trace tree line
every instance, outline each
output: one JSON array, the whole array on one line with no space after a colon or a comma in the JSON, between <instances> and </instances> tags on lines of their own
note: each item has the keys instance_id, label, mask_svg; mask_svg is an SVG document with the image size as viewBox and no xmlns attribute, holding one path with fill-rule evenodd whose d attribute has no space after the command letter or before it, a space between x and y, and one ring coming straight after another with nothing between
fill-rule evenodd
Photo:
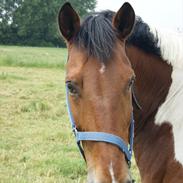
<instances>
[{"instance_id":1,"label":"tree line","mask_svg":"<svg viewBox=\"0 0 183 183\"><path fill-rule=\"evenodd\" d=\"M63 40L60 38L60 34L58 30L57 20L57 16L60 8L67 0L1 0L0 3L0 44L13 45L18 45L41 46L53 46L62 47L65 45ZM96 0L69 0L69 1L79 14L82 17L89 13L91 11L93 11L96 5Z\"/></svg>"}]
</instances>

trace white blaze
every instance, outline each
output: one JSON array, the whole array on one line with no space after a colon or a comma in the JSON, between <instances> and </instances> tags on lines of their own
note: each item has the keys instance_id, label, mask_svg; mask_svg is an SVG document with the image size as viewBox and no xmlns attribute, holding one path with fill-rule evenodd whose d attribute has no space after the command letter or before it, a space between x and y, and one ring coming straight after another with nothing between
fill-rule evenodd
<instances>
[{"instance_id":1,"label":"white blaze","mask_svg":"<svg viewBox=\"0 0 183 183\"><path fill-rule=\"evenodd\" d=\"M105 67L106 68L104 64L102 62L101 67L99 71L102 75L105 71Z\"/></svg>"},{"instance_id":2,"label":"white blaze","mask_svg":"<svg viewBox=\"0 0 183 183\"><path fill-rule=\"evenodd\" d=\"M112 183L117 183L117 181L115 179L113 168L112 162L111 161L109 168L110 176L111 174Z\"/></svg>"}]
</instances>

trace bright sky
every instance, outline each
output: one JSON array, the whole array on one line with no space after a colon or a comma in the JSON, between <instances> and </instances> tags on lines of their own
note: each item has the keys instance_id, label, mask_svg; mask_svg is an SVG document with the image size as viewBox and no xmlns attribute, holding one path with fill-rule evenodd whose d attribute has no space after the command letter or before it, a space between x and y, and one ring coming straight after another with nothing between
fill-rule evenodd
<instances>
[{"instance_id":1,"label":"bright sky","mask_svg":"<svg viewBox=\"0 0 183 183\"><path fill-rule=\"evenodd\" d=\"M126 1L130 3L134 9L136 13L136 15L139 15L144 21L153 26L155 26L163 29L178 30L178 29L182 31L183 31L183 0L125 0L97 0L97 6L96 11L109 9L110 10L117 11L122 5Z\"/></svg>"}]
</instances>

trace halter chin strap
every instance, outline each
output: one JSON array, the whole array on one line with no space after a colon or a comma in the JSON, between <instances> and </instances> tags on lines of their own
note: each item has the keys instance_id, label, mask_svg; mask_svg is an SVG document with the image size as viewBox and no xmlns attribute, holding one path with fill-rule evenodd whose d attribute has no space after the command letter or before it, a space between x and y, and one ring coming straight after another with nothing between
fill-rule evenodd
<instances>
[{"instance_id":1,"label":"halter chin strap","mask_svg":"<svg viewBox=\"0 0 183 183\"><path fill-rule=\"evenodd\" d=\"M75 121L74 120L71 110L70 104L69 101L69 93L67 83L66 86L66 99L67 109L70 121L76 140L77 144L81 154L86 161L84 151L81 144L81 141L89 141L104 142L109 143L115 145L124 153L129 166L130 166L131 162L133 147L134 129L134 122L133 111L131 117L130 130L129 141L129 145L127 145L121 137L109 133L99 132L82 132L77 130Z\"/></svg>"}]
</instances>

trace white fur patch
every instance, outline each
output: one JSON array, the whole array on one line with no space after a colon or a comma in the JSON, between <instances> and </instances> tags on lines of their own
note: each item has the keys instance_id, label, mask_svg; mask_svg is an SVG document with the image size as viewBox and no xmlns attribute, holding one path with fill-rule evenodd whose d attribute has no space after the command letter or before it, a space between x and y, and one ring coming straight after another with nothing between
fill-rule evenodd
<instances>
[{"instance_id":1,"label":"white fur patch","mask_svg":"<svg viewBox=\"0 0 183 183\"><path fill-rule=\"evenodd\" d=\"M159 41L158 43L161 50L161 54L163 59L169 64L172 65L173 70L171 75L172 79L172 83L169 90L167 97L165 101L159 108L157 113L155 117L155 123L159 125L160 125L165 122L169 122L172 126L174 141L174 145L175 159L183 165L183 34L178 34L166 33L162 31L156 30L151 29L153 34L157 36Z\"/></svg>"},{"instance_id":2,"label":"white fur patch","mask_svg":"<svg viewBox=\"0 0 183 183\"><path fill-rule=\"evenodd\" d=\"M152 32L154 36L158 38L158 46L160 47L161 51L161 55L164 60L168 62L167 63L172 65L174 68L178 68L183 69L183 33L168 32L164 30L156 29L151 27L151 32Z\"/></svg>"},{"instance_id":3,"label":"white fur patch","mask_svg":"<svg viewBox=\"0 0 183 183\"><path fill-rule=\"evenodd\" d=\"M99 71L102 75L105 71L106 66L105 66L102 62L101 67Z\"/></svg>"},{"instance_id":4,"label":"white fur patch","mask_svg":"<svg viewBox=\"0 0 183 183\"><path fill-rule=\"evenodd\" d=\"M155 118L155 123L160 125L165 122L169 122L172 126L174 139L174 141L175 159L181 163L183 166L183 70L178 69L174 69L172 73L172 82L169 92L165 101L159 108Z\"/></svg>"},{"instance_id":5,"label":"white fur patch","mask_svg":"<svg viewBox=\"0 0 183 183\"><path fill-rule=\"evenodd\" d=\"M113 166L111 161L109 168L110 176L111 174L112 183L117 183L117 182L114 175Z\"/></svg>"}]
</instances>

